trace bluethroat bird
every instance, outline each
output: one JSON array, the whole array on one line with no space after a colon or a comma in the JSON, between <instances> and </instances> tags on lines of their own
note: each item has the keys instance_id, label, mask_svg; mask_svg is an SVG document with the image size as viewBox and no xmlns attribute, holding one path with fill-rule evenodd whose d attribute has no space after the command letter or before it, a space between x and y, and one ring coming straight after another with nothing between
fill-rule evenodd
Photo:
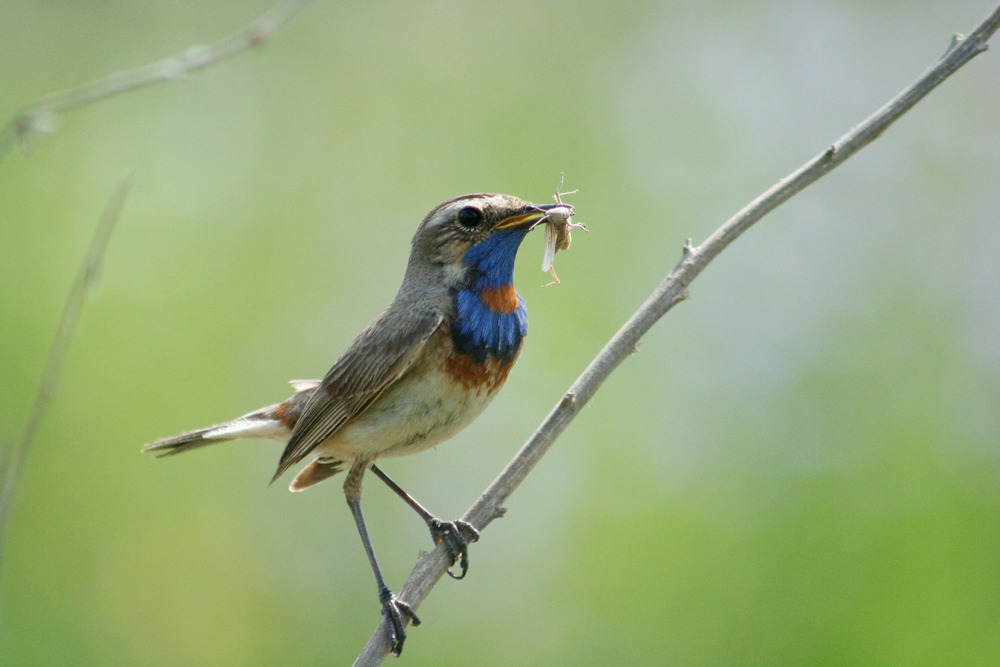
<instances>
[{"instance_id":1,"label":"bluethroat bird","mask_svg":"<svg viewBox=\"0 0 1000 667\"><path fill-rule=\"evenodd\" d=\"M289 490L301 491L346 470L343 489L376 580L380 604L390 623L392 649L398 656L405 640L404 619L420 624L410 605L394 595L384 582L360 507L362 479L369 469L417 512L426 523L435 543L444 542L461 570L460 579L468 571L467 545L479 537L475 528L462 520L446 522L433 516L374 464L378 458L418 453L454 435L479 415L504 383L521 350L528 326L525 303L512 284L515 256L528 231L545 222L548 215L565 217L573 209L566 204L536 205L505 194L469 194L440 204L426 216L416 231L404 279L393 302L355 338L321 381L293 381L294 394L288 399L227 422L149 443L143 449L169 456L219 442L243 438L272 438L286 443L272 481L309 456L312 460L294 477Z\"/></svg>"}]
</instances>

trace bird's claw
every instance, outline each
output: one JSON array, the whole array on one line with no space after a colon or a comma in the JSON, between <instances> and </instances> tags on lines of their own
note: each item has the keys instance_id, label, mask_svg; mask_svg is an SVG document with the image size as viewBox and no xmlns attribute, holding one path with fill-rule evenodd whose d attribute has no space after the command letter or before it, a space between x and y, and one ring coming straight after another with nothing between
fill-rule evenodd
<instances>
[{"instance_id":1,"label":"bird's claw","mask_svg":"<svg viewBox=\"0 0 1000 667\"><path fill-rule=\"evenodd\" d=\"M401 653L406 636L404 619L408 619L414 626L420 625L420 620L409 604L399 599L389 589L383 589L379 596L383 611L388 620L391 646L392 652L398 657Z\"/></svg>"},{"instance_id":2,"label":"bird's claw","mask_svg":"<svg viewBox=\"0 0 1000 667\"><path fill-rule=\"evenodd\" d=\"M452 565L458 563L461 571L459 575L454 574L449 567L448 575L454 579L459 580L465 577L469 566L468 555L468 544L479 540L479 531L469 523L460 519L448 523L434 518L428 524L434 543L438 544L444 542L450 554Z\"/></svg>"}]
</instances>

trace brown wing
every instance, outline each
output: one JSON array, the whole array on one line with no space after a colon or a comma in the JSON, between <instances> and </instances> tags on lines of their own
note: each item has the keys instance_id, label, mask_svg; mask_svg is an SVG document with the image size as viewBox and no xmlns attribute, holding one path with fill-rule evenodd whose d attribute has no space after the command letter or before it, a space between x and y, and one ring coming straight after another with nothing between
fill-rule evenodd
<instances>
[{"instance_id":1,"label":"brown wing","mask_svg":"<svg viewBox=\"0 0 1000 667\"><path fill-rule=\"evenodd\" d=\"M399 378L417 357L430 336L441 324L443 317L441 313L433 309L417 310L410 306L398 306L394 303L360 334L356 338L328 372L314 393L293 431L280 460L272 482L290 467L304 458L318 445L332 435L351 419L362 412L389 386Z\"/></svg>"}]
</instances>

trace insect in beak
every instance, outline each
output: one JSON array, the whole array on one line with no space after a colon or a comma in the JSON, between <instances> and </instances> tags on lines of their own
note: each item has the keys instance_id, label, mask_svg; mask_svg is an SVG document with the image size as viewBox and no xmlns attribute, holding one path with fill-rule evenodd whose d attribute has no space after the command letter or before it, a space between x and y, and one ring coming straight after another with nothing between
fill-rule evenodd
<instances>
[{"instance_id":1,"label":"insect in beak","mask_svg":"<svg viewBox=\"0 0 1000 667\"><path fill-rule=\"evenodd\" d=\"M545 224L545 241L541 271L550 273L554 281L543 286L559 285L560 281L554 269L554 260L556 252L567 250L572 242L571 229L580 229L589 231L584 223L575 223L571 219L575 209L570 205L563 202L562 197L566 195L574 194L578 191L560 192L564 181L561 173L559 185L556 190L554 197L557 205L546 207L546 215L535 224Z\"/></svg>"}]
</instances>

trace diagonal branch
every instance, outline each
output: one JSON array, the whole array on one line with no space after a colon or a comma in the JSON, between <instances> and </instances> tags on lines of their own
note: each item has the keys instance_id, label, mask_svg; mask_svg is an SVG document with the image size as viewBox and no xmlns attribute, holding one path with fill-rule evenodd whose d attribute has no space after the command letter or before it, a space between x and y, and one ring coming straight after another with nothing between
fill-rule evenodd
<instances>
[{"instance_id":1,"label":"diagonal branch","mask_svg":"<svg viewBox=\"0 0 1000 667\"><path fill-rule=\"evenodd\" d=\"M727 221L699 246L685 245L682 259L583 372L514 458L462 518L480 531L504 513L503 504L526 477L555 440L606 379L636 347L642 336L673 306L687 297L686 288L715 257L741 234L770 211L842 163L876 138L946 78L987 48L987 42L1000 25L1000 8L998 4L967 38L957 35L946 52L914 82L868 118L800 168L774 185ZM399 594L415 609L451 565L446 548L441 545L418 561ZM380 665L390 649L387 624L383 618L354 665Z\"/></svg>"},{"instance_id":2,"label":"diagonal branch","mask_svg":"<svg viewBox=\"0 0 1000 667\"><path fill-rule=\"evenodd\" d=\"M54 391L88 294L97 277L112 234L127 196L131 188L133 178L130 172L120 180L108 198L93 235L90 246L67 297L59 323L56 335L49 353L39 386L22 431L9 450L0 451L0 563L2 559L4 530L9 516L17 484L25 459Z\"/></svg>"},{"instance_id":3,"label":"diagonal branch","mask_svg":"<svg viewBox=\"0 0 1000 667\"><path fill-rule=\"evenodd\" d=\"M55 117L60 113L126 92L158 83L171 81L229 58L266 41L306 4L309 0L284 0L262 16L233 34L208 46L195 45L183 52L137 68L117 72L82 85L47 95L25 106L0 129L0 160L7 154L16 140L26 147L34 135L53 131Z\"/></svg>"}]
</instances>

